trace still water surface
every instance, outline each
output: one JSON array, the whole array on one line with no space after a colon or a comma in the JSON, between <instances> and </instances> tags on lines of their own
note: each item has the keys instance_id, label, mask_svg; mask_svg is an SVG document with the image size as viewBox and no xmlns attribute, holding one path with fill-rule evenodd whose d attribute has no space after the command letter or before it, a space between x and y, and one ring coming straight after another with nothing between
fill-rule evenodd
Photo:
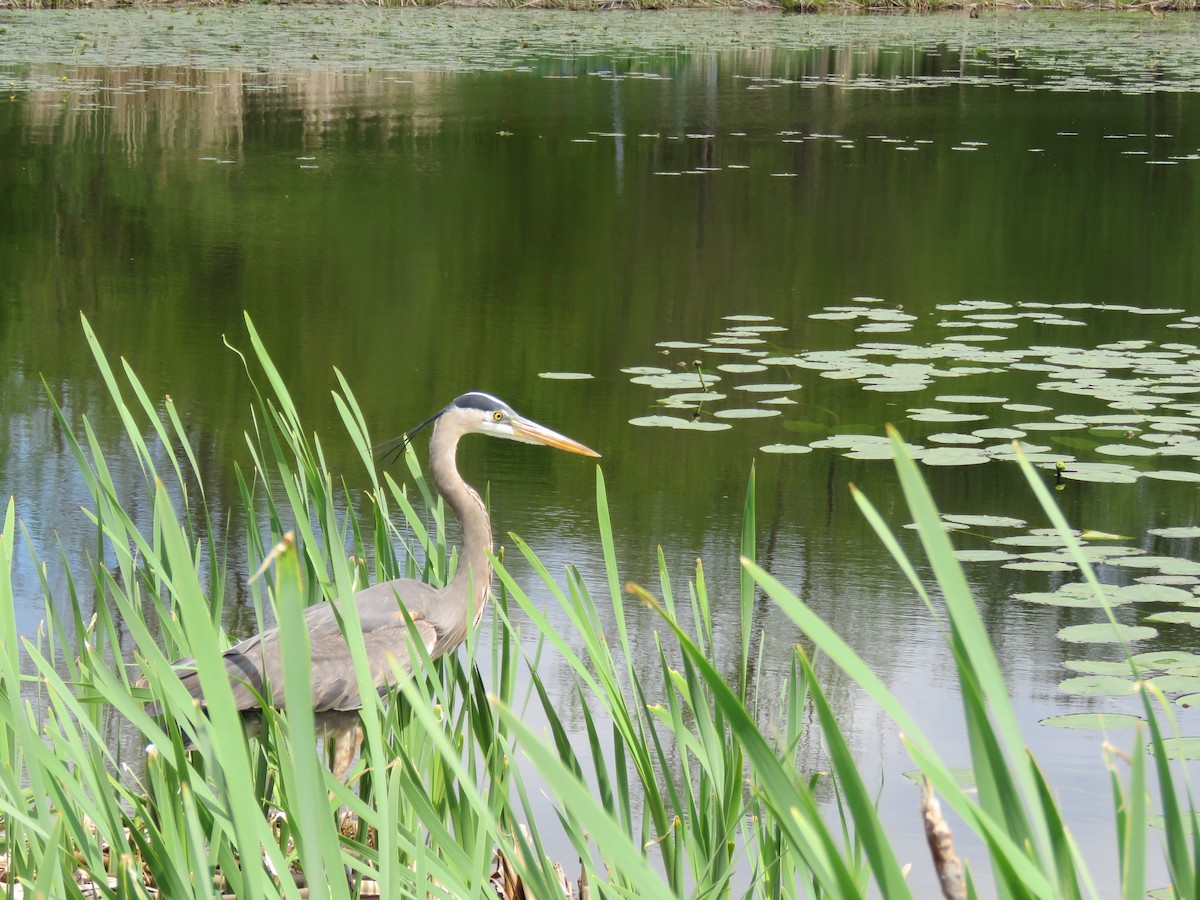
<instances>
[{"instance_id":1,"label":"still water surface","mask_svg":"<svg viewBox=\"0 0 1200 900\"><path fill-rule=\"evenodd\" d=\"M41 380L75 423L87 417L119 461L119 430L81 334L82 310L110 353L128 358L154 396L172 395L200 453L211 503L237 509L233 461L243 461L252 395L242 365L222 340L246 347L243 310L251 314L335 471L365 485L331 399L334 365L347 376L379 441L412 426L463 390L483 389L603 452L622 578L654 585L659 544L679 586L702 556L727 631L736 621L736 553L743 489L752 464L758 466L759 560L832 623L904 698L950 760L967 763L949 660L938 632L855 509L846 485L856 482L896 528L906 523L890 465L842 434L879 434L889 421L920 447L1003 448L1015 425L1045 458L1130 465L1089 480L1063 479L1059 499L1073 525L1128 536L1119 545L1169 557L1200 558L1196 540L1155 536L1148 529L1197 525L1196 465L1185 439L1199 425L1200 357L1191 314L1200 311L1200 86L1198 25L1185 19L1031 17L904 19L791 18L699 13L584 16L290 9L0 15L0 480L44 558L61 542L78 567L95 538L80 509L88 496L52 418ZM1111 646L1066 643L1058 629L1097 620L1096 610L1021 602L1014 593L1052 591L1078 574L1002 567L1016 557L967 564L1032 746L1062 794L1076 837L1102 877L1113 845L1100 743L1105 734L1040 727L1051 714L1128 709L1126 701L1060 692L1065 660L1115 659ZM552 568L573 562L599 582L592 467L578 459L478 438L460 454L469 481L489 484L497 533L519 532ZM1017 517L1027 526L967 529L958 546L1028 554L1049 548L991 543L1046 525L1013 463L990 459L924 469L945 513ZM881 807L919 884L928 884L915 792L896 733L872 705L830 673L830 690L860 759L883 780ZM785 669L796 632L766 603L759 610L767 690ZM1143 571L1104 566L1104 579L1122 586L1148 574L1191 592L1187 566ZM1138 650L1196 649L1194 628L1164 623ZM250 609L231 607L226 623L240 634L255 629ZM40 598L32 565L18 571L18 593ZM1166 606L1129 604L1120 613L1132 625ZM1098 447L1182 448L1166 458ZM44 610L30 603L17 619L32 634ZM1183 734L1200 734L1195 712L1182 711ZM568 670L544 679L571 695ZM1059 417L1124 416L1104 423Z\"/></svg>"}]
</instances>

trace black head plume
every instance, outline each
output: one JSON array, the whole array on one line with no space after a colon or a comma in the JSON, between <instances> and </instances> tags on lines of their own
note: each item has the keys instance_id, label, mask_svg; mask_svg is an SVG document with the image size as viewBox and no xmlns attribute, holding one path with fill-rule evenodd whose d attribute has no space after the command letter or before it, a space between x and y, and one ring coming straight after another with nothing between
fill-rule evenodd
<instances>
[{"instance_id":1,"label":"black head plume","mask_svg":"<svg viewBox=\"0 0 1200 900\"><path fill-rule=\"evenodd\" d=\"M400 456L416 434L435 421L446 412L453 408L486 412L501 412L508 416L516 417L516 413L505 403L492 395L482 392L475 391L463 394L453 400L449 405L433 415L416 427L399 436L372 447L372 451L378 451L375 456L384 466L389 465Z\"/></svg>"},{"instance_id":2,"label":"black head plume","mask_svg":"<svg viewBox=\"0 0 1200 900\"><path fill-rule=\"evenodd\" d=\"M423 429L438 419L446 411L444 409L439 411L414 428L403 433L399 436L373 446L371 450L376 451L376 458L384 466L389 465L400 457L413 438Z\"/></svg>"}]
</instances>

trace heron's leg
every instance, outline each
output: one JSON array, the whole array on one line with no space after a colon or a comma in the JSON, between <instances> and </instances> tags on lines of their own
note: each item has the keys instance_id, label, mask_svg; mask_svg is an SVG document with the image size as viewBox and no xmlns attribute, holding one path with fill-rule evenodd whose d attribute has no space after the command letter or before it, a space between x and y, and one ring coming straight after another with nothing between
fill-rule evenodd
<instances>
[{"instance_id":1,"label":"heron's leg","mask_svg":"<svg viewBox=\"0 0 1200 900\"><path fill-rule=\"evenodd\" d=\"M361 721L347 728L336 733L335 744L335 750L332 767L332 772L339 781L344 781L347 772L353 760L358 753L364 737Z\"/></svg>"}]
</instances>

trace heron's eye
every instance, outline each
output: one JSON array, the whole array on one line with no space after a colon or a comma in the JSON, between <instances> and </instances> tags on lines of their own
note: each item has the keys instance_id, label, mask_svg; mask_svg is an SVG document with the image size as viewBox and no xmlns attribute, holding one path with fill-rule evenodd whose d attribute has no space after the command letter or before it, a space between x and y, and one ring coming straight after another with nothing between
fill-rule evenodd
<instances>
[{"instance_id":1,"label":"heron's eye","mask_svg":"<svg viewBox=\"0 0 1200 900\"><path fill-rule=\"evenodd\" d=\"M503 420L504 416L502 412L498 411L493 413L493 420L499 422Z\"/></svg>"}]
</instances>

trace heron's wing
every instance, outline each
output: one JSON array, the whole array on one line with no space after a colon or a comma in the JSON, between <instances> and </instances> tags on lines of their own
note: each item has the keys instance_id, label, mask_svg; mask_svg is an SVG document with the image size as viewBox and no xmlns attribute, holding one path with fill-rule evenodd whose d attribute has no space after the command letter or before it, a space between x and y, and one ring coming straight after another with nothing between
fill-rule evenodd
<instances>
[{"instance_id":1,"label":"heron's wing","mask_svg":"<svg viewBox=\"0 0 1200 900\"><path fill-rule=\"evenodd\" d=\"M378 691L395 682L391 659L404 671L411 671L412 663L409 653L410 632L400 602L404 603L416 629L415 636L432 654L438 642L438 629L425 612L438 597L436 590L418 581L403 579L377 585L354 595L372 678ZM321 603L305 609L305 625L310 637L313 704L316 711L358 709L361 705L350 654L332 603ZM283 675L278 628L272 627L230 648L224 655L225 669L229 676L237 709L244 711L260 708L260 697L270 705L283 705ZM193 696L203 700L201 687L192 659L177 662L181 680Z\"/></svg>"}]
</instances>

